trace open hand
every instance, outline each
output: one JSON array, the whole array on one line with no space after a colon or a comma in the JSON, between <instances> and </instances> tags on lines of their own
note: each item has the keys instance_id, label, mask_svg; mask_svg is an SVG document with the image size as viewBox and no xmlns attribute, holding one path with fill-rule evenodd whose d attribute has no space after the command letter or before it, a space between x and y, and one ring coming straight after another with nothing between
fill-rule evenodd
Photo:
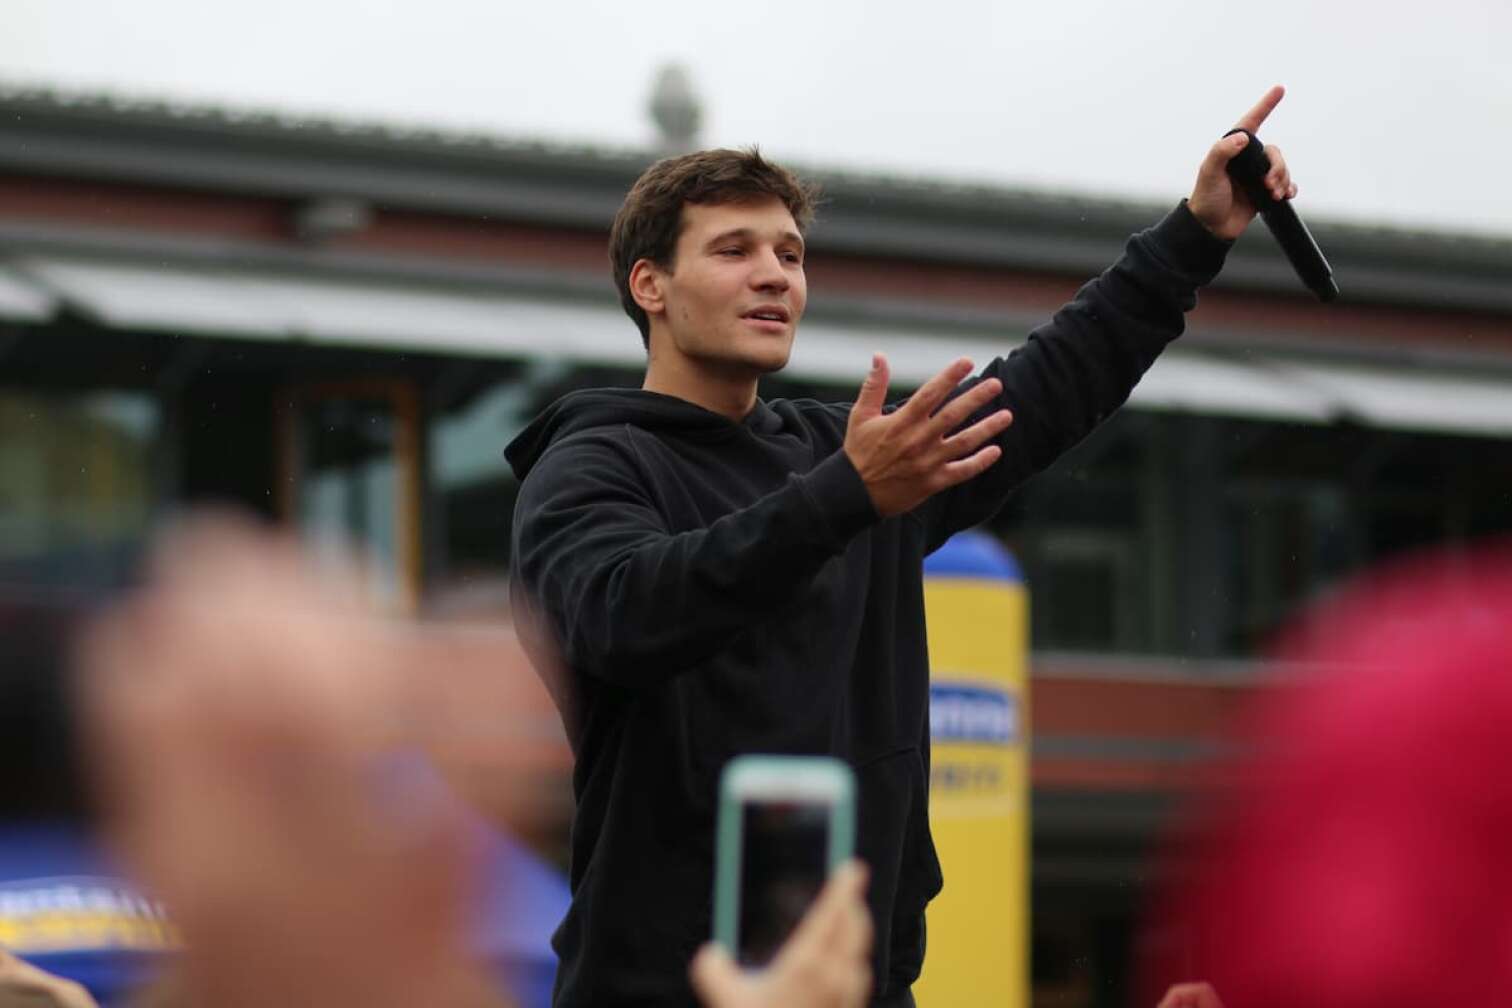
<instances>
[{"instance_id":1,"label":"open hand","mask_svg":"<svg viewBox=\"0 0 1512 1008\"><path fill-rule=\"evenodd\" d=\"M319 575L292 543L255 529L223 522L187 525L161 545L152 582L93 626L81 649L85 710L117 848L148 890L164 901L185 939L183 978L191 1001L226 1008L257 1008L277 1004L359 1004L376 1008L478 1004L483 987L466 957L463 904L468 868L462 811L417 759L403 755L416 716L438 664L408 665L419 652L399 628L375 619L363 609L359 582Z\"/></svg>"},{"instance_id":2,"label":"open hand","mask_svg":"<svg viewBox=\"0 0 1512 1008\"><path fill-rule=\"evenodd\" d=\"M1237 239L1258 211L1243 190L1228 176L1226 165L1250 142L1244 134L1236 133L1223 138L1212 146L1202 164L1188 204L1190 210L1215 236L1230 241ZM1264 150L1272 166L1264 181L1271 195L1278 200L1293 198L1297 192L1280 149L1267 143ZM1236 123L1236 127L1257 134L1261 125L1284 96L1284 88L1275 85Z\"/></svg>"},{"instance_id":3,"label":"open hand","mask_svg":"<svg viewBox=\"0 0 1512 1008\"><path fill-rule=\"evenodd\" d=\"M986 379L941 407L949 395L972 370L972 363L964 358L956 361L918 390L902 407L889 414L882 413L890 374L885 356L876 354L849 418L843 449L860 475L879 514L886 517L907 512L938 492L979 475L1001 458L1001 450L996 444L984 444L1007 428L1014 417L1004 408L958 432L957 428L1001 392L1001 383L995 378Z\"/></svg>"}]
</instances>

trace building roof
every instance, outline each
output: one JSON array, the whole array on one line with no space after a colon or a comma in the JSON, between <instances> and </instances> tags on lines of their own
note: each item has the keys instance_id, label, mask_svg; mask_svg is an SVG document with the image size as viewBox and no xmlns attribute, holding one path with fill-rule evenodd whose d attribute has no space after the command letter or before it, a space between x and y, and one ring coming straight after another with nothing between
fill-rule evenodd
<instances>
[{"instance_id":1,"label":"building roof","mask_svg":"<svg viewBox=\"0 0 1512 1008\"><path fill-rule=\"evenodd\" d=\"M390 207L593 230L606 228L630 183L656 155L653 150L544 141L426 128L0 84L0 171L305 199L344 196ZM802 165L828 196L811 238L814 248L866 256L991 266L1085 275L1105 266L1129 233L1147 225L1167 209L1166 204ZM1512 313L1512 238L1366 225L1334 219L1308 222L1332 262L1347 300ZM1237 288L1297 292L1299 284L1271 242L1247 240L1236 249L1220 283Z\"/></svg>"}]
</instances>

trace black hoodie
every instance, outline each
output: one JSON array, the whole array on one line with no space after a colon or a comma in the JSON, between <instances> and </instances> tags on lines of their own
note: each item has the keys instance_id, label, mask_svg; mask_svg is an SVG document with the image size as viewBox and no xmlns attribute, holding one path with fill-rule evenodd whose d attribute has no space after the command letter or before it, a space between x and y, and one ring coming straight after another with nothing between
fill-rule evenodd
<instances>
[{"instance_id":1,"label":"black hoodie","mask_svg":"<svg viewBox=\"0 0 1512 1008\"><path fill-rule=\"evenodd\" d=\"M1021 347L977 375L1002 379L1002 395L973 419L1007 406L1016 420L999 439L1004 456L982 476L935 496L906 515L882 520L842 448L849 407L808 401L761 402L739 423L676 398L638 390L582 390L558 400L509 446L506 455L523 482L513 521L517 582L555 640L563 668L556 694L576 757L571 869L572 905L553 942L560 956L556 1005L692 1004L686 967L710 932L714 821L718 773L729 758L747 752L837 755L850 763L858 782L858 854L870 865L877 994L894 994L915 981L924 957L923 909L942 884L926 816L930 725L921 560L953 534L993 516L1014 486L1058 457L1119 406L1167 342L1179 335L1198 288L1217 274L1227 248L1181 206L1157 226L1132 238L1121 261L1089 284Z\"/></svg>"}]
</instances>

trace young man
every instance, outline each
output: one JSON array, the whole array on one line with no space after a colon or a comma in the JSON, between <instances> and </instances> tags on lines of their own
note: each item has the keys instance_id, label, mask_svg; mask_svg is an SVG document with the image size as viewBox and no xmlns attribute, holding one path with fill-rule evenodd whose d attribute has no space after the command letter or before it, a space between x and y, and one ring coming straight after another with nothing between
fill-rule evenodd
<instances>
[{"instance_id":1,"label":"young man","mask_svg":"<svg viewBox=\"0 0 1512 1008\"><path fill-rule=\"evenodd\" d=\"M927 821L928 673L922 595L922 558L954 534L992 516L1015 486L1069 449L1119 406L1168 341L1255 211L1226 175L1225 164L1245 143L1241 134L1213 145L1190 198L1155 227L1131 238L1125 255L1013 352L989 364L967 383L971 362L957 360L895 410L884 410L888 364L877 354L854 406L758 399L758 380L785 366L806 301L803 232L812 215L812 195L793 175L750 152L708 151L658 162L636 182L614 222L610 252L620 296L650 352L643 389L576 391L549 407L506 451L523 484L514 518L514 557L522 596L554 640L563 668L558 697L576 755L571 908L554 941L561 958L555 1001L561 1006L692 1003L684 965L710 931L714 811L719 770L743 752L832 754L848 760L858 780L858 854L873 870L869 899L875 922L875 1004L907 1005L924 956L924 908L942 883ZM1275 87L1238 124L1256 131L1282 95ZM1295 192L1274 148L1267 184L1279 197Z\"/></svg>"}]
</instances>

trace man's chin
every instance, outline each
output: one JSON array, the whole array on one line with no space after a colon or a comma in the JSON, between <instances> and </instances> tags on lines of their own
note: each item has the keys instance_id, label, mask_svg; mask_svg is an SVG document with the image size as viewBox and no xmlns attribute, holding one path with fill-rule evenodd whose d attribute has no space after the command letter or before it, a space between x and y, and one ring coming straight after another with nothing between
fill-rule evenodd
<instances>
[{"instance_id":1,"label":"man's chin","mask_svg":"<svg viewBox=\"0 0 1512 1008\"><path fill-rule=\"evenodd\" d=\"M771 374L782 370L789 363L792 347L791 342L787 342L778 347L766 347L756 348L749 356L750 364L761 374Z\"/></svg>"},{"instance_id":2,"label":"man's chin","mask_svg":"<svg viewBox=\"0 0 1512 1008\"><path fill-rule=\"evenodd\" d=\"M723 357L715 361L709 361L716 369L732 377L757 378L778 372L787 366L790 357L791 347L785 347L781 351L753 352Z\"/></svg>"},{"instance_id":3,"label":"man's chin","mask_svg":"<svg viewBox=\"0 0 1512 1008\"><path fill-rule=\"evenodd\" d=\"M790 357L790 353L784 353L779 356L775 356L764 361L758 365L761 374L772 374L781 371L787 366Z\"/></svg>"}]
</instances>

